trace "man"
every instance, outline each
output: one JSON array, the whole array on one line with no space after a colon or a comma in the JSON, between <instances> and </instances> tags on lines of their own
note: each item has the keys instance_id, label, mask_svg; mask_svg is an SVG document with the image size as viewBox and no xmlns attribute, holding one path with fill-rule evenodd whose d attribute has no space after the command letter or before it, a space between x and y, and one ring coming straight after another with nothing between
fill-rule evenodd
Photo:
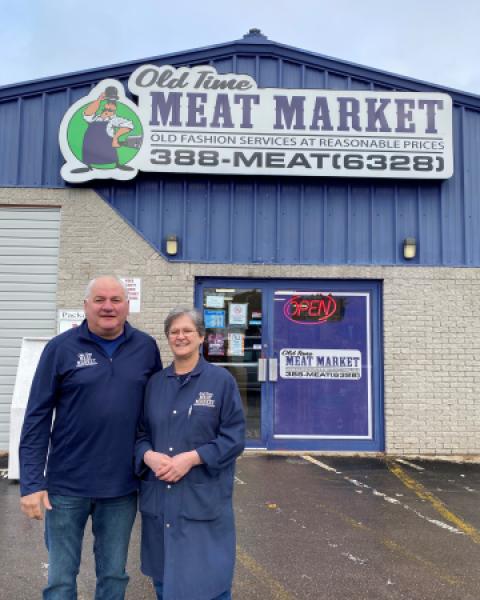
<instances>
[{"instance_id":1,"label":"man","mask_svg":"<svg viewBox=\"0 0 480 600\"><path fill-rule=\"evenodd\" d=\"M133 469L133 458L136 428L142 407L144 388L150 376L161 369L161 359L154 339L129 325L127 318L129 305L126 288L121 280L108 276L92 280L87 287L84 303L86 319L80 326L55 337L45 347L33 380L20 442L20 468L21 506L24 513L31 518L42 519L45 508L45 538L49 556L48 584L44 591L44 600L76 600L76 578L80 565L82 540L87 519L91 515L97 578L95 600L123 600L128 579L125 569L129 540L136 513L137 485ZM55 409L53 428L50 423Z\"/></svg>"},{"instance_id":2,"label":"man","mask_svg":"<svg viewBox=\"0 0 480 600\"><path fill-rule=\"evenodd\" d=\"M89 124L83 139L82 152L82 161L87 166L73 169L71 173L83 173L93 170L94 165L103 165L114 164L115 168L126 171L134 171L132 167L119 163L117 150L120 146L120 137L134 129L133 121L117 116L117 106L118 94L117 89L112 86L108 88L95 100L88 105L83 114L84 120Z\"/></svg>"}]
</instances>

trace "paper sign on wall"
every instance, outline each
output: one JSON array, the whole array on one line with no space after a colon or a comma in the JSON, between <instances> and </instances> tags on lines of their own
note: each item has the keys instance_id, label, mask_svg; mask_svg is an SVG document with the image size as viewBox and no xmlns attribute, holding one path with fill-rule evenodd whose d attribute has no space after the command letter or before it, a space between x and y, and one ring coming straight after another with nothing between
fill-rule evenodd
<instances>
[{"instance_id":1,"label":"paper sign on wall","mask_svg":"<svg viewBox=\"0 0 480 600\"><path fill-rule=\"evenodd\" d=\"M129 313L140 313L141 299L141 279L139 278L119 277L123 281L127 288L130 304Z\"/></svg>"},{"instance_id":2,"label":"paper sign on wall","mask_svg":"<svg viewBox=\"0 0 480 600\"><path fill-rule=\"evenodd\" d=\"M79 309L59 309L57 315L57 331L59 334L64 332L72 328L80 325L85 318L85 314L83 310Z\"/></svg>"}]
</instances>

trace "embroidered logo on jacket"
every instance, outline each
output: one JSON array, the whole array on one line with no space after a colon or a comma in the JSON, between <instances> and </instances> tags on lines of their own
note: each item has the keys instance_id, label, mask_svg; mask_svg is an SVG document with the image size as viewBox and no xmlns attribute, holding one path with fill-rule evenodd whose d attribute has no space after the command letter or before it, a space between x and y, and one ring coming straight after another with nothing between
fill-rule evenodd
<instances>
[{"instance_id":1,"label":"embroidered logo on jacket","mask_svg":"<svg viewBox=\"0 0 480 600\"><path fill-rule=\"evenodd\" d=\"M213 397L213 393L207 392L200 392L198 398L195 400L194 405L197 406L215 407L215 402Z\"/></svg>"},{"instance_id":2,"label":"embroidered logo on jacket","mask_svg":"<svg viewBox=\"0 0 480 600\"><path fill-rule=\"evenodd\" d=\"M77 354L78 358L76 365L77 368L81 368L86 367L93 366L98 364L96 360L92 355L92 353L79 353L78 356Z\"/></svg>"}]
</instances>

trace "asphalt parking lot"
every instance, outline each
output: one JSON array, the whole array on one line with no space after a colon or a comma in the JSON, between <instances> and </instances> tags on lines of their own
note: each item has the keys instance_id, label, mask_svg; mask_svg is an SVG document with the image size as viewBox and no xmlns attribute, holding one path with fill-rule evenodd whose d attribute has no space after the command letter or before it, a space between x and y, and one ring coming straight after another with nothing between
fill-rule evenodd
<instances>
[{"instance_id":1,"label":"asphalt parking lot","mask_svg":"<svg viewBox=\"0 0 480 600\"><path fill-rule=\"evenodd\" d=\"M258 456L247 454L238 461L236 492L238 553L234 592L235 600L477 600L480 596L480 468L479 463L326 456ZM46 579L47 557L43 544L41 523L28 521L18 510L18 485L2 479L0 483L0 520L1 544L0 599L31 600L39 597ZM137 520L130 551L128 600L154 600L150 582L139 573L139 524ZM94 594L93 562L91 555L91 536L87 534L79 582L79 600L92 599Z\"/></svg>"}]
</instances>

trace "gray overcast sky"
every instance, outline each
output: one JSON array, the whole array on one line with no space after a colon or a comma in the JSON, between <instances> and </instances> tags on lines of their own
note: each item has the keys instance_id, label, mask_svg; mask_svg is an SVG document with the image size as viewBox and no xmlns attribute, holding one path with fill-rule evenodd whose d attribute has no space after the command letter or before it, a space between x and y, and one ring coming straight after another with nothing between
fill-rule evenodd
<instances>
[{"instance_id":1,"label":"gray overcast sky","mask_svg":"<svg viewBox=\"0 0 480 600\"><path fill-rule=\"evenodd\" d=\"M478 64L480 53L480 0L325 0L113 0L88 2L83 0L0 0L2 67L0 71L0 86L19 82L165 54L240 39L251 27L258 27L271 40L329 56L458 89L480 95L480 70Z\"/></svg>"}]
</instances>

